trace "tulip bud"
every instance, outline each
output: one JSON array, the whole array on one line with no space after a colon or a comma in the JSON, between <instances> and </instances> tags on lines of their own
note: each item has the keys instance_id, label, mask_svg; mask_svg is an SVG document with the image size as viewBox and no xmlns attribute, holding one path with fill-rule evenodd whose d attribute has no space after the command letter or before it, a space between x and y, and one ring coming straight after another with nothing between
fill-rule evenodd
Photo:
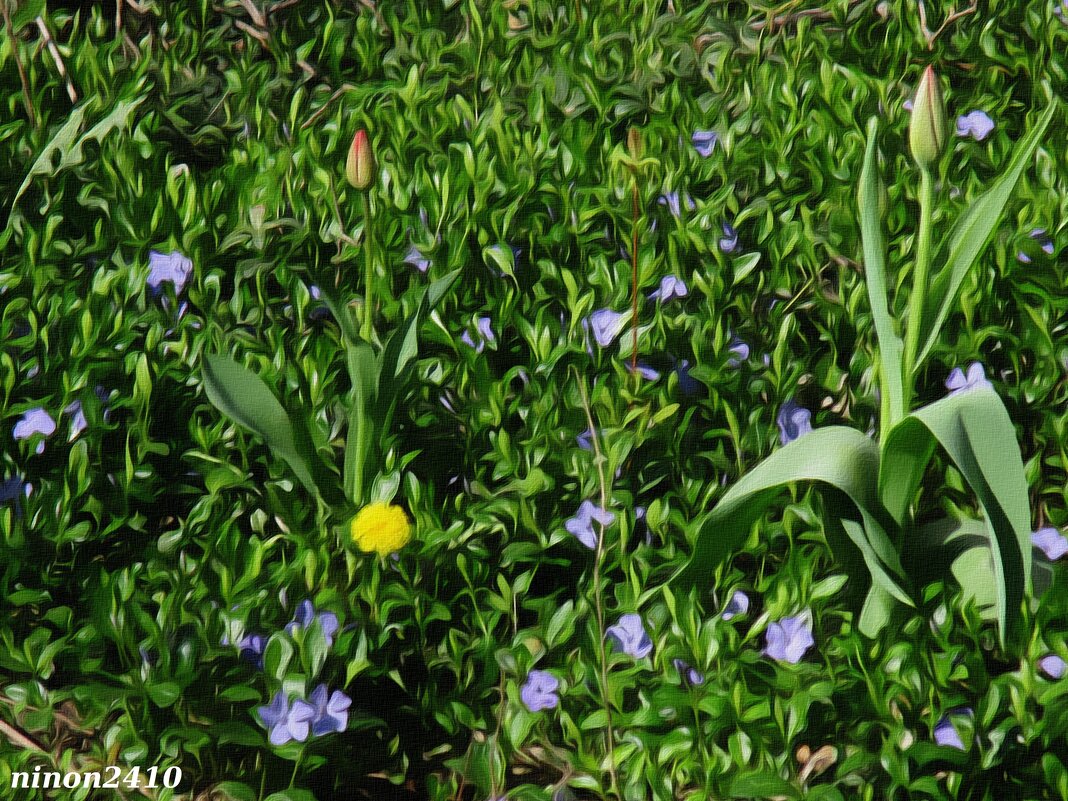
<instances>
[{"instance_id":1,"label":"tulip bud","mask_svg":"<svg viewBox=\"0 0 1068 801\"><path fill-rule=\"evenodd\" d=\"M350 184L357 189L366 189L371 183L375 169L374 159L369 140L365 130L361 129L355 133L348 155L346 165L346 176Z\"/></svg>"},{"instance_id":2,"label":"tulip bud","mask_svg":"<svg viewBox=\"0 0 1068 801\"><path fill-rule=\"evenodd\" d=\"M914 161L923 169L927 169L936 161L943 151L946 140L946 113L938 78L932 67L928 66L923 74L913 102L912 117L909 129L909 142Z\"/></svg>"}]
</instances>

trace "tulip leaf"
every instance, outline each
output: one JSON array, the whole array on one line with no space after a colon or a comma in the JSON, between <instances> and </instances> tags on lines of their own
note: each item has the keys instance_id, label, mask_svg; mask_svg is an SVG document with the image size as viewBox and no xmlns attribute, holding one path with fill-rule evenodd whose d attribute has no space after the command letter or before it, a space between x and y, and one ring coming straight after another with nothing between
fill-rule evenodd
<instances>
[{"instance_id":1,"label":"tulip leaf","mask_svg":"<svg viewBox=\"0 0 1068 801\"><path fill-rule=\"evenodd\" d=\"M303 485L316 496L321 495L307 457L308 452L314 450L309 443L300 441L304 438L265 382L254 373L231 359L217 354L205 354L203 372L205 390L210 401L221 412L240 425L262 437L272 452L283 458L290 466Z\"/></svg>"},{"instance_id":2,"label":"tulip leaf","mask_svg":"<svg viewBox=\"0 0 1068 801\"><path fill-rule=\"evenodd\" d=\"M1028 489L1021 456L1011 419L997 394L991 389L979 387L950 395L911 414L892 429L883 445L883 458L879 478L879 490L890 510L900 512L907 501L897 483L902 481L906 488L917 486L932 452L934 440L945 450L976 494L984 513L993 561L996 611L1002 645L1016 640L1021 624L1020 606L1025 593L1030 589L1031 552Z\"/></svg>"},{"instance_id":3,"label":"tulip leaf","mask_svg":"<svg viewBox=\"0 0 1068 801\"><path fill-rule=\"evenodd\" d=\"M698 533L694 551L688 563L671 580L681 588L688 589L726 560L744 541L754 524L783 490L795 483L812 482L833 488L846 496L861 515L860 533L847 531L850 540L859 549L875 580L902 603L913 605L900 583L904 575L897 554L882 522L885 514L879 505L876 479L879 467L879 447L868 437L853 429L838 426L817 429L782 447L743 477L728 491L708 516Z\"/></svg>"},{"instance_id":4,"label":"tulip leaf","mask_svg":"<svg viewBox=\"0 0 1068 801\"><path fill-rule=\"evenodd\" d=\"M876 141L878 121L875 117L868 121L866 150L858 187L858 199L865 279L879 348L879 367L884 393L883 420L884 430L905 416L905 404L902 374L902 362L903 344L894 327L887 287L886 264L886 244L879 208L879 182Z\"/></svg>"},{"instance_id":5,"label":"tulip leaf","mask_svg":"<svg viewBox=\"0 0 1068 801\"><path fill-rule=\"evenodd\" d=\"M917 368L935 344L940 330L957 299L963 280L985 249L1003 215L1005 207L1025 167L1029 164L1059 105L1056 101L1052 101L1046 111L1032 130L1016 145L1008 166L987 191L977 198L957 221L947 239L948 249L944 266L935 279L929 298L929 306L923 310L921 322L920 346L916 361Z\"/></svg>"}]
</instances>

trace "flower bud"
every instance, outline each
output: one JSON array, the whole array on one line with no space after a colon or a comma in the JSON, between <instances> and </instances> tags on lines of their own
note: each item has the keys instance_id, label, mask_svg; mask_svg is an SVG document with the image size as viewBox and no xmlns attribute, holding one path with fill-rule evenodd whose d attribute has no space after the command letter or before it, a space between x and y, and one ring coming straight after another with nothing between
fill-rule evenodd
<instances>
[{"instance_id":1,"label":"flower bud","mask_svg":"<svg viewBox=\"0 0 1068 801\"><path fill-rule=\"evenodd\" d=\"M366 189L371 183L375 169L374 159L371 147L366 131L361 129L356 132L349 150L346 165L346 176L350 184L357 189Z\"/></svg>"},{"instance_id":2,"label":"flower bud","mask_svg":"<svg viewBox=\"0 0 1068 801\"><path fill-rule=\"evenodd\" d=\"M946 138L946 113L940 86L940 82L932 67L928 66L923 75L915 95L909 132L909 144L914 160L923 169L927 169L939 158L945 146Z\"/></svg>"}]
</instances>

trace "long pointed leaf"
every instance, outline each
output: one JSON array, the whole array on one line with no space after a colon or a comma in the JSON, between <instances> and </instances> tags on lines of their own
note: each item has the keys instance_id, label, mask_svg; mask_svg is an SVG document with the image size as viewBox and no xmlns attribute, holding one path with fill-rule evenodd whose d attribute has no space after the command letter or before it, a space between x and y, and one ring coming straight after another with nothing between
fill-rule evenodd
<instances>
[{"instance_id":1,"label":"long pointed leaf","mask_svg":"<svg viewBox=\"0 0 1068 801\"><path fill-rule=\"evenodd\" d=\"M890 309L886 272L886 243L879 211L879 199L876 140L878 121L874 116L867 125L867 145L858 187L858 205L861 229L865 280L879 347L879 368L887 398L888 421L884 421L884 426L889 426L901 419L905 413L904 391L901 371L903 343L895 331Z\"/></svg>"},{"instance_id":2,"label":"long pointed leaf","mask_svg":"<svg viewBox=\"0 0 1068 801\"><path fill-rule=\"evenodd\" d=\"M282 406L263 380L246 368L229 358L214 354L204 354L203 374L205 390L211 403L220 411L242 426L262 437L270 449L284 459L307 489L315 495L322 495L313 477L313 469L298 444L299 434Z\"/></svg>"},{"instance_id":3,"label":"long pointed leaf","mask_svg":"<svg viewBox=\"0 0 1068 801\"><path fill-rule=\"evenodd\" d=\"M933 437L947 453L976 494L984 513L993 561L995 599L1001 644L1015 642L1021 622L1020 604L1031 583L1030 517L1027 484L1015 431L1006 408L992 389L977 388L949 396L913 413L892 429L883 446L884 471L880 477L881 490L892 495L888 488L895 480L894 464L910 464L907 452L926 447L924 437Z\"/></svg>"},{"instance_id":4,"label":"long pointed leaf","mask_svg":"<svg viewBox=\"0 0 1068 801\"><path fill-rule=\"evenodd\" d=\"M1052 119L1059 104L1053 100L1034 128L1017 144L1009 164L1004 173L996 179L990 189L981 195L958 220L948 237L948 252L945 265L935 280L930 296L931 306L923 310L919 352L916 365L920 365L936 342L940 330L950 311L955 305L964 278L985 249L1003 215L1005 207L1024 169L1030 162Z\"/></svg>"},{"instance_id":5,"label":"long pointed leaf","mask_svg":"<svg viewBox=\"0 0 1068 801\"><path fill-rule=\"evenodd\" d=\"M783 447L738 481L711 512L699 532L691 561L671 580L685 590L709 574L744 542L752 526L786 487L797 482L815 482L829 485L845 494L860 512L867 539L864 544L870 566L878 566L872 578L888 583L886 589L907 604L911 604L908 594L900 587L904 577L898 557L881 521L885 515L879 507L876 479L879 465L878 446L864 434L844 426L818 429Z\"/></svg>"}]
</instances>

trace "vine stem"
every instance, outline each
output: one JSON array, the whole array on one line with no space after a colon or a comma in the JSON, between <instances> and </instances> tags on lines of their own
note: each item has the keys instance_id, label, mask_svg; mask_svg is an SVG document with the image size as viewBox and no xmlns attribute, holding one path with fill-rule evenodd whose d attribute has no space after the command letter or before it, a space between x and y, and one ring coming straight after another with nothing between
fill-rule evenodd
<instances>
[{"instance_id":1,"label":"vine stem","mask_svg":"<svg viewBox=\"0 0 1068 801\"><path fill-rule=\"evenodd\" d=\"M929 169L921 167L921 180L919 200L920 206L920 218L912 293L910 297L903 369L904 393L904 406L906 410L910 408L914 389L916 373L919 366L916 362L924 310L928 289L931 258L931 226L934 202L933 178Z\"/></svg>"},{"instance_id":2,"label":"vine stem","mask_svg":"<svg viewBox=\"0 0 1068 801\"><path fill-rule=\"evenodd\" d=\"M632 272L632 344L631 371L635 376L635 380L640 382L637 372L638 346L638 245L639 197L636 173L632 180L632 246L631 250Z\"/></svg>"},{"instance_id":3,"label":"vine stem","mask_svg":"<svg viewBox=\"0 0 1068 801\"><path fill-rule=\"evenodd\" d=\"M610 791L619 799L618 780L614 754L615 742L614 729L608 691L607 655L604 641L605 633L603 603L601 581L601 565L604 553L604 524L598 520L598 538L593 573L595 613L597 617L599 662L603 705L606 715L606 737L609 762ZM575 374L579 389L584 412L591 432L590 440L593 447L598 475L601 508L606 510L608 506L608 484L604 468L605 459L600 444L600 435L594 423L588 394L583 380L575 369Z\"/></svg>"}]
</instances>

